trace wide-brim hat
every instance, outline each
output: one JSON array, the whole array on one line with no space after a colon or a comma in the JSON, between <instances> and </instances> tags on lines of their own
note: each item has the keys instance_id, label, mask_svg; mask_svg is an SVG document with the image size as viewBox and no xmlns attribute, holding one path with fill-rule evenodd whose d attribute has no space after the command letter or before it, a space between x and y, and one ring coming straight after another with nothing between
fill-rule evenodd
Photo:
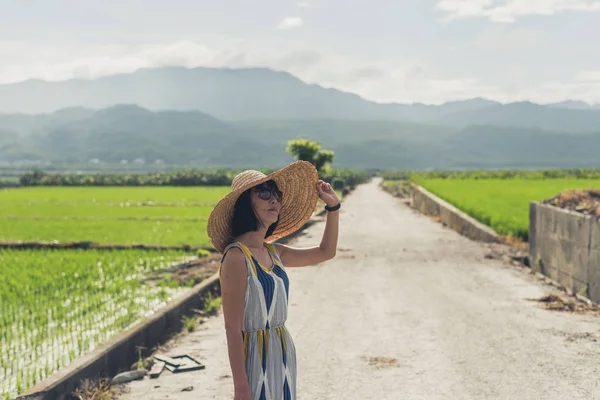
<instances>
[{"instance_id":1,"label":"wide-brim hat","mask_svg":"<svg viewBox=\"0 0 600 400\"><path fill-rule=\"evenodd\" d=\"M215 248L222 253L226 246L234 240L231 227L235 203L241 194L246 190L270 180L274 181L282 194L282 200L278 225L272 234L264 240L270 241L287 236L302 227L310 218L315 210L318 199L318 194L316 186L319 178L317 170L310 162L298 161L268 175L256 170L246 170L235 176L232 182L232 190L217 203L209 216L207 228L208 237Z\"/></svg>"}]
</instances>

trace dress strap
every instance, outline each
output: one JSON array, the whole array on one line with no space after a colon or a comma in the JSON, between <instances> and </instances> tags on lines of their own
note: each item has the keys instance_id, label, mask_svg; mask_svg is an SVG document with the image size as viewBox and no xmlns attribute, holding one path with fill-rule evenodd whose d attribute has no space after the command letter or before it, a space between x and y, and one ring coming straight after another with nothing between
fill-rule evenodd
<instances>
[{"instance_id":1,"label":"dress strap","mask_svg":"<svg viewBox=\"0 0 600 400\"><path fill-rule=\"evenodd\" d=\"M243 252L245 256L247 269L249 274L254 273L256 276L256 272L254 264L252 261L252 256L249 250L246 246L239 242L232 242L223 250L223 254L221 258L221 264L219 267L219 275L220 273L223 260L228 250L234 247L239 248Z\"/></svg>"},{"instance_id":2,"label":"dress strap","mask_svg":"<svg viewBox=\"0 0 600 400\"><path fill-rule=\"evenodd\" d=\"M284 265L274 244L270 243L266 243L267 250L270 252L275 262L279 267L284 268Z\"/></svg>"}]
</instances>

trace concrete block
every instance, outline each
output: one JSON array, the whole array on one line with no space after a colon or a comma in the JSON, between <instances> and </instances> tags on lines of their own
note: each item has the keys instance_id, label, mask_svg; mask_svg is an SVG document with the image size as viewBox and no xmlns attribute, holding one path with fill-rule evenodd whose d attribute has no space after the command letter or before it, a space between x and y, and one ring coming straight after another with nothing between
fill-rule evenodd
<instances>
[{"instance_id":1,"label":"concrete block","mask_svg":"<svg viewBox=\"0 0 600 400\"><path fill-rule=\"evenodd\" d=\"M576 294L580 294L587 297L588 295L588 287L589 285L587 281L581 281L576 278L572 277L572 291Z\"/></svg>"},{"instance_id":2,"label":"concrete block","mask_svg":"<svg viewBox=\"0 0 600 400\"><path fill-rule=\"evenodd\" d=\"M549 237L538 237L537 252L537 258L540 262L536 269L539 272L547 276L550 269L557 269L558 264L556 259L556 255L558 246L557 240L553 238Z\"/></svg>"},{"instance_id":3,"label":"concrete block","mask_svg":"<svg viewBox=\"0 0 600 400\"><path fill-rule=\"evenodd\" d=\"M440 206L436 200L438 199L431 195L425 190L418 186L412 186L411 189L412 195L416 208L421 212L428 215L434 216L438 216L440 213Z\"/></svg>"},{"instance_id":4,"label":"concrete block","mask_svg":"<svg viewBox=\"0 0 600 400\"><path fill-rule=\"evenodd\" d=\"M589 254L588 271L588 287L590 301L591 300L595 302L600 303L600 249L591 249Z\"/></svg>"},{"instance_id":5,"label":"concrete block","mask_svg":"<svg viewBox=\"0 0 600 400\"><path fill-rule=\"evenodd\" d=\"M556 237L556 214L552 208L542 204L537 207L537 231L540 236Z\"/></svg>"},{"instance_id":6,"label":"concrete block","mask_svg":"<svg viewBox=\"0 0 600 400\"><path fill-rule=\"evenodd\" d=\"M544 267L542 273L546 276L547 276L553 280L558 282L559 278L559 271L555 266L549 265L544 264Z\"/></svg>"},{"instance_id":7,"label":"concrete block","mask_svg":"<svg viewBox=\"0 0 600 400\"><path fill-rule=\"evenodd\" d=\"M554 274L555 273L557 277L556 281L561 285L570 290L574 293L579 293L587 296L587 287L588 285L586 281L582 281L576 278L570 274L559 270L555 270Z\"/></svg>"},{"instance_id":8,"label":"concrete block","mask_svg":"<svg viewBox=\"0 0 600 400\"><path fill-rule=\"evenodd\" d=\"M429 215L439 215L439 207L422 191L420 187L412 186L411 190L414 207L422 213Z\"/></svg>"},{"instance_id":9,"label":"concrete block","mask_svg":"<svg viewBox=\"0 0 600 400\"><path fill-rule=\"evenodd\" d=\"M538 236L537 241L537 257L542 261L545 266L556 265L556 249L558 245L557 240L551 237L542 236Z\"/></svg>"},{"instance_id":10,"label":"concrete block","mask_svg":"<svg viewBox=\"0 0 600 400\"><path fill-rule=\"evenodd\" d=\"M588 246L575 246L573 249L574 252L572 262L572 268L571 272L572 276L579 280L583 282L588 282L588 275L589 257L590 255Z\"/></svg>"},{"instance_id":11,"label":"concrete block","mask_svg":"<svg viewBox=\"0 0 600 400\"><path fill-rule=\"evenodd\" d=\"M578 243L587 245L589 241L590 227L590 218L585 216L560 210L561 217L561 224L559 227L559 236L561 237Z\"/></svg>"},{"instance_id":12,"label":"concrete block","mask_svg":"<svg viewBox=\"0 0 600 400\"><path fill-rule=\"evenodd\" d=\"M590 248L592 249L596 249L600 250L600 220L598 220L594 218L592 218L589 223L590 225Z\"/></svg>"},{"instance_id":13,"label":"concrete block","mask_svg":"<svg viewBox=\"0 0 600 400\"><path fill-rule=\"evenodd\" d=\"M582 281L587 281L587 270L589 255L589 251L585 243L583 245L564 239L558 239L558 247L556 250L553 265L561 271L571 275Z\"/></svg>"},{"instance_id":14,"label":"concrete block","mask_svg":"<svg viewBox=\"0 0 600 400\"><path fill-rule=\"evenodd\" d=\"M538 202L531 202L529 206L529 229L528 233L529 251L529 264L533 269L537 268L534 266L536 258L536 238L537 232L539 232L537 228L538 224L537 220L537 216Z\"/></svg>"},{"instance_id":15,"label":"concrete block","mask_svg":"<svg viewBox=\"0 0 600 400\"><path fill-rule=\"evenodd\" d=\"M600 302L600 221L577 213L542 204L530 203L530 253L532 260L532 269L548 277L572 291L589 297L592 301Z\"/></svg>"},{"instance_id":16,"label":"concrete block","mask_svg":"<svg viewBox=\"0 0 600 400\"><path fill-rule=\"evenodd\" d=\"M571 275L570 274L558 269L556 273L557 277L555 279L559 284L567 288L572 290L573 286L573 279Z\"/></svg>"}]
</instances>

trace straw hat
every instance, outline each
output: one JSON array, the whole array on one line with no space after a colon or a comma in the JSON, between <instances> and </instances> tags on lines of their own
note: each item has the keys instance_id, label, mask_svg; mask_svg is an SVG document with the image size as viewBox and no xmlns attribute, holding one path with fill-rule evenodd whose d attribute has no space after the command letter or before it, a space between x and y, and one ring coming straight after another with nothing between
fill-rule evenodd
<instances>
[{"instance_id":1,"label":"straw hat","mask_svg":"<svg viewBox=\"0 0 600 400\"><path fill-rule=\"evenodd\" d=\"M270 180L274 180L283 195L278 224L272 235L266 238L265 241L271 241L289 235L303 226L313 214L318 200L316 185L319 179L317 170L311 163L304 161L298 161L268 175L259 171L247 170L240 173L232 180L232 191L219 201L211 213L208 220L207 231L210 241L221 254L226 246L233 241L231 226L234 207L238 198L245 190Z\"/></svg>"}]
</instances>

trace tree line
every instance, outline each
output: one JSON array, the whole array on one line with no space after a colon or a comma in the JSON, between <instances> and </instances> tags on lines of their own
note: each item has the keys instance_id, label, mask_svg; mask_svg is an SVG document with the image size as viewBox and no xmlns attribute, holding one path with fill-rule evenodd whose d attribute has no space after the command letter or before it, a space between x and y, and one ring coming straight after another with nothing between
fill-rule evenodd
<instances>
[{"instance_id":1,"label":"tree line","mask_svg":"<svg viewBox=\"0 0 600 400\"><path fill-rule=\"evenodd\" d=\"M230 186L233 178L242 170L238 169L212 169L206 170L188 169L171 172L155 172L142 174L120 173L72 174L48 173L40 170L36 170L23 174L20 178L20 186ZM319 173L320 178L332 184L335 189L353 188L358 184L366 182L372 175L366 172L350 169L337 169L331 167L335 152L328 150L322 150L319 143L303 139L289 140L286 151L298 160L304 160L312 163ZM268 174L274 171L274 169L260 169L263 173Z\"/></svg>"}]
</instances>

